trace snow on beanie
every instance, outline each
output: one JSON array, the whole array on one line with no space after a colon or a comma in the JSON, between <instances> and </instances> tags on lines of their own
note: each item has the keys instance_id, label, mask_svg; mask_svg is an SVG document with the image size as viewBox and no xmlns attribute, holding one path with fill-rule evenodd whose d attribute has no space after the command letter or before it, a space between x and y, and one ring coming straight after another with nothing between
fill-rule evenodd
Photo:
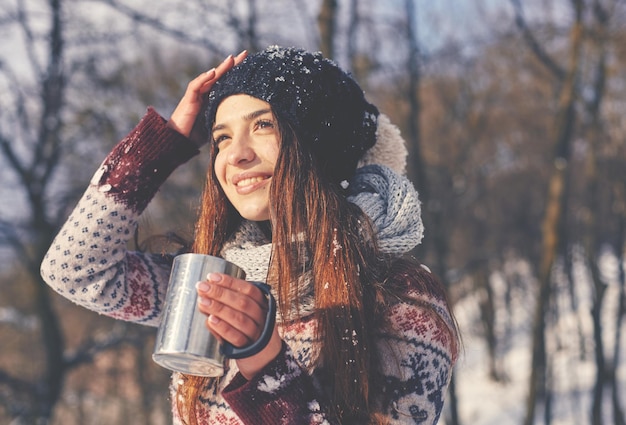
<instances>
[{"instance_id":1,"label":"snow on beanie","mask_svg":"<svg viewBox=\"0 0 626 425\"><path fill-rule=\"evenodd\" d=\"M376 142L377 121L379 112L375 106L366 101L363 91L352 77L341 69L332 61L323 57L320 53L313 53L297 48L271 46L263 51L249 56L241 63L216 82L209 95L209 106L207 110L207 123L210 129L213 125L217 108L222 100L233 94L246 94L268 102L276 116L288 122L294 130L300 143L309 148L323 171L332 182L339 183L352 177L359 161Z\"/></svg>"}]
</instances>

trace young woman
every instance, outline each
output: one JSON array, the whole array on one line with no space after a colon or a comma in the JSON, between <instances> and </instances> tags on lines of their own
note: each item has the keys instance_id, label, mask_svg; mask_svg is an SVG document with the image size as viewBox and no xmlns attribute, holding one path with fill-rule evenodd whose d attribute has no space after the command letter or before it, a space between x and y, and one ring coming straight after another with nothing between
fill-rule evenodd
<instances>
[{"instance_id":1,"label":"young woman","mask_svg":"<svg viewBox=\"0 0 626 425\"><path fill-rule=\"evenodd\" d=\"M273 46L250 57L243 53L191 81L185 94L167 122L151 108L135 129L106 157L84 195L52 245L42 265L42 277L59 293L90 309L124 320L158 326L173 256L128 251L126 247L140 215L162 183L174 169L198 153L198 146L210 140L210 162L191 251L220 256L244 268L248 279L268 282L278 301L279 310L270 343L252 357L227 361L225 376L218 379L173 374L171 390L175 423L193 424L415 424L437 423L458 350L458 335L443 288L428 269L406 255L423 238L419 202L413 186L402 175L407 154L398 130L367 100L356 82L333 62L300 49ZM257 340L266 321L265 299L258 289L246 281L212 273L197 285L199 310L206 314L208 331L240 348ZM205 120L209 135L201 129Z\"/></svg>"}]
</instances>

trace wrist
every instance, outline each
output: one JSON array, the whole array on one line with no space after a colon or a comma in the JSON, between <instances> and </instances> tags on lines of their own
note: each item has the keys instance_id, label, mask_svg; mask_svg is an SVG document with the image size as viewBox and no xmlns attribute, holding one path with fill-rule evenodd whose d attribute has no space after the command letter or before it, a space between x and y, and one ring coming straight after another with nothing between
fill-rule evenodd
<instances>
[{"instance_id":1,"label":"wrist","mask_svg":"<svg viewBox=\"0 0 626 425\"><path fill-rule=\"evenodd\" d=\"M277 358L281 351L283 343L275 326L272 337L266 347L258 353L252 356L237 360L237 364L239 371L244 378L249 381L259 374L264 368Z\"/></svg>"}]
</instances>

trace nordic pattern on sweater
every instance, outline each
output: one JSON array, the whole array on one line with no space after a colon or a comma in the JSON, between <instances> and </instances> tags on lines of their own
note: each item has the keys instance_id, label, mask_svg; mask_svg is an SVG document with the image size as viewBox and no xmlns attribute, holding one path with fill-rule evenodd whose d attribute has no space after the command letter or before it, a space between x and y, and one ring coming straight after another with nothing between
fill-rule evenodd
<instances>
[{"instance_id":1,"label":"nordic pattern on sweater","mask_svg":"<svg viewBox=\"0 0 626 425\"><path fill-rule=\"evenodd\" d=\"M102 164L82 198L54 241L42 265L42 275L45 281L60 294L89 309L120 319L156 326L159 322L172 259L169 255L150 254L127 251L126 246L137 225L138 218L163 182L175 168L197 154L197 150L190 141L165 126L165 121L151 108L142 121L113 151ZM416 292L407 292L417 303L398 303L390 312L391 331L380 334L377 345L382 357L393 360L383 364L385 383L376 402L391 424L435 424L439 418L456 353L447 323L451 320L442 301ZM246 381L237 371L235 362L230 360L225 376L201 392L202 407L198 413L199 424L333 423L311 363L311 353L315 332L315 321L305 316L300 322L280 325L279 330L285 343L279 356L251 381ZM171 390L174 395L181 378L179 374L173 373ZM179 422L175 400L172 400L175 422ZM439 316L433 314L431 309L442 312Z\"/></svg>"}]
</instances>

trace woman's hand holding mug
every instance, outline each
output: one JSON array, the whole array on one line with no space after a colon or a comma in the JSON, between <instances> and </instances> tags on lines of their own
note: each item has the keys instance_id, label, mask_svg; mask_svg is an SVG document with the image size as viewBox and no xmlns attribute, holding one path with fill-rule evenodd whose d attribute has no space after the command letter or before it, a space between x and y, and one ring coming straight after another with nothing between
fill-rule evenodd
<instances>
[{"instance_id":1,"label":"woman's hand holding mug","mask_svg":"<svg viewBox=\"0 0 626 425\"><path fill-rule=\"evenodd\" d=\"M238 348L249 346L260 340L264 330L268 325L268 298L255 284L222 273L210 273L205 281L199 282L197 286L198 296L198 306L201 312L208 316L206 323L207 328L222 342L227 342ZM272 333L268 342L262 341L260 345L265 344L261 350L254 354L236 359L239 370L245 378L249 380L278 355L282 346L282 341L275 327L272 322ZM228 357L238 357L225 352Z\"/></svg>"}]
</instances>

